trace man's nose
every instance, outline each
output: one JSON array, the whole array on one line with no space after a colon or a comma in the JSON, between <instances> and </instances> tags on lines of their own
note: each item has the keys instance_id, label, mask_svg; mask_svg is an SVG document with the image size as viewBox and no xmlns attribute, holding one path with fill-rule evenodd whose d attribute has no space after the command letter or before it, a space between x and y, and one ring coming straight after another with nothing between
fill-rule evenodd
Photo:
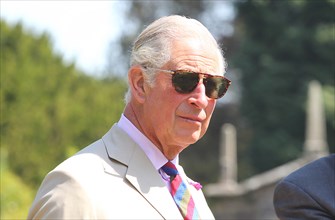
<instances>
[{"instance_id":1,"label":"man's nose","mask_svg":"<svg viewBox=\"0 0 335 220\"><path fill-rule=\"evenodd\" d=\"M199 108L203 109L206 107L207 107L209 99L206 95L206 91L205 86L201 80L198 84L197 86L192 92L189 100L191 104L192 104L198 107Z\"/></svg>"}]
</instances>

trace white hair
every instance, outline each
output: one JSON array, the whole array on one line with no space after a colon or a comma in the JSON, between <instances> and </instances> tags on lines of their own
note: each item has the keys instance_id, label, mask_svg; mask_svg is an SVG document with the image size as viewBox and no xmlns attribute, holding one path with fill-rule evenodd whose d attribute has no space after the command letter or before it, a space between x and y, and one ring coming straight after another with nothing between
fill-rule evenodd
<instances>
[{"instance_id":1,"label":"white hair","mask_svg":"<svg viewBox=\"0 0 335 220\"><path fill-rule=\"evenodd\" d=\"M219 63L219 71L223 73L225 72L226 63L222 54L222 51L214 38L205 26L204 26L197 20L177 15L173 15L169 16L163 17L155 21L145 28L137 38L134 43L131 53L130 66L139 65L143 67L159 68L165 64L170 60L171 50L170 50L172 41L176 39L189 38L198 38L207 40L210 44L209 47L217 49L220 62ZM155 78L155 71L149 68L147 69L143 68L144 76L149 85L153 85ZM129 87L125 97L125 102L129 103L131 96L131 91Z\"/></svg>"}]
</instances>

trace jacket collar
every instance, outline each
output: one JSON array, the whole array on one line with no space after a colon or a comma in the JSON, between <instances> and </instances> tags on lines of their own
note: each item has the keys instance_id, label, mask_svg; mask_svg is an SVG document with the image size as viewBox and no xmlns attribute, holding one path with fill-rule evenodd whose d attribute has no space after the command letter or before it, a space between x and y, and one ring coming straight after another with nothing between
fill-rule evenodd
<instances>
[{"instance_id":1,"label":"jacket collar","mask_svg":"<svg viewBox=\"0 0 335 220\"><path fill-rule=\"evenodd\" d=\"M125 132L116 125L114 125L106 135L104 135L102 139L106 148L108 156L111 160L117 161L127 167L125 170L124 176L130 183L165 219L183 219L172 197L160 175L142 150ZM110 166L104 168L107 173L113 169Z\"/></svg>"}]
</instances>

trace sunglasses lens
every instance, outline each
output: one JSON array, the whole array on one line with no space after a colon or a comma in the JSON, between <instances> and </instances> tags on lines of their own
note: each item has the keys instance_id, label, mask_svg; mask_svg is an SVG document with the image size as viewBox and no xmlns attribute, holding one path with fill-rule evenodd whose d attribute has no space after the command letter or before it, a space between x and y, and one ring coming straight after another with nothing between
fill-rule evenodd
<instances>
[{"instance_id":1,"label":"sunglasses lens","mask_svg":"<svg viewBox=\"0 0 335 220\"><path fill-rule=\"evenodd\" d=\"M217 99L223 96L226 92L229 86L229 80L225 79L227 78L217 77L209 77L204 80L204 82L206 90L206 95L210 98Z\"/></svg>"},{"instance_id":2,"label":"sunglasses lens","mask_svg":"<svg viewBox=\"0 0 335 220\"><path fill-rule=\"evenodd\" d=\"M191 93L197 86L200 80L199 73L194 72L182 71L175 71L173 75L172 76L172 82L174 86L176 91L183 94ZM205 90L206 96L213 99L217 99L222 97L226 92L230 84L229 80L223 77L219 76L208 76L203 79L203 82L205 86Z\"/></svg>"},{"instance_id":3,"label":"sunglasses lens","mask_svg":"<svg viewBox=\"0 0 335 220\"><path fill-rule=\"evenodd\" d=\"M189 93L193 91L196 87L198 84L199 80L199 76L197 73L189 72L174 72L176 73L172 75L172 82L177 92L185 94L185 93Z\"/></svg>"}]
</instances>

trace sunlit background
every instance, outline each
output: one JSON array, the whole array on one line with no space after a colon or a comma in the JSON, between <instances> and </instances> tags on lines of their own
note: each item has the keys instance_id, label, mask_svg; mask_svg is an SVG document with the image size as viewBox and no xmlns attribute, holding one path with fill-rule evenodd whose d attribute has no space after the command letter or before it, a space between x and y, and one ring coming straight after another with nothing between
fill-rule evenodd
<instances>
[{"instance_id":1,"label":"sunlit background","mask_svg":"<svg viewBox=\"0 0 335 220\"><path fill-rule=\"evenodd\" d=\"M61 54L66 62L75 62L77 67L86 73L92 75L100 75L107 64L107 56L110 43L115 39L120 37L122 25L127 7L129 7L127 2L115 1L69 1L65 2L61 1L1 1L1 18L11 25L21 22L24 24L24 28L39 34L46 32L50 35L51 42L55 53Z\"/></svg>"},{"instance_id":2,"label":"sunlit background","mask_svg":"<svg viewBox=\"0 0 335 220\"><path fill-rule=\"evenodd\" d=\"M335 114L334 92L335 76L335 15L334 0L311 1L307 0L215 1L202 0L196 1L181 0L177 1L29 1L0 0L1 30L1 125L1 219L24 219L39 186L45 175L63 160L102 136L119 118L124 106L123 97L126 90L126 77L132 41L146 25L159 17L172 14L179 14L198 19L209 29L221 45L228 64L226 76L234 82L226 97L219 101L207 133L202 140L186 149L181 156L181 162L191 178L199 181L205 186L222 180L222 162L220 158L222 137L220 132L223 125L228 123L236 127L237 145L238 183L273 169L302 156L306 138L307 98L309 82L316 80L321 86L321 104L324 115L325 141L330 153L334 152ZM233 219L243 215L222 214L222 199L207 194L216 217ZM241 195L241 201L251 200L249 195ZM241 204L237 202L235 206L240 210L245 210ZM263 210L255 208L253 212L262 214Z\"/></svg>"}]
</instances>

